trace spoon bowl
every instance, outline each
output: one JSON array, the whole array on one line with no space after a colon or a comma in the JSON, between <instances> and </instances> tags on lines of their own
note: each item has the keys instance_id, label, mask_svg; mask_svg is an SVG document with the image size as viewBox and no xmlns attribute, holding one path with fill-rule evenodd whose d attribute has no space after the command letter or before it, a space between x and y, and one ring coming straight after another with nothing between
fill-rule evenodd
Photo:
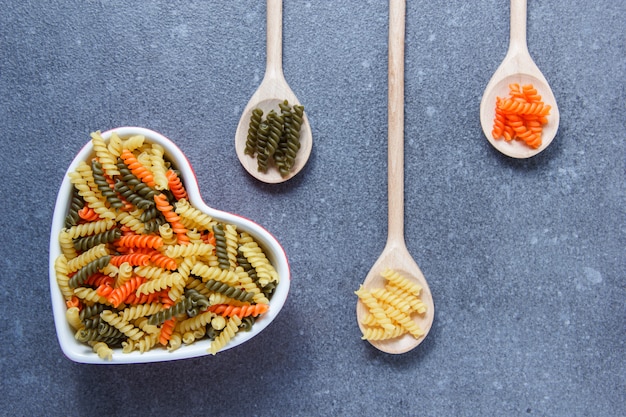
<instances>
[{"instance_id":1,"label":"spoon bowl","mask_svg":"<svg viewBox=\"0 0 626 417\"><path fill-rule=\"evenodd\" d=\"M545 77L533 60L527 48L526 33L526 26L527 4L526 0L511 0L511 10L510 39L509 48L504 59L488 83L481 100L480 109L480 120L484 134L493 147L505 155L520 159L532 157L547 148L553 140L558 130L560 115L555 97ZM493 138L492 133L495 114L496 98L509 96L509 85L514 83L521 85L531 84L536 88L544 103L551 106L548 122L543 128L541 145L535 149L529 147L521 141L506 141L501 139L497 140Z\"/></svg>"},{"instance_id":2,"label":"spoon bowl","mask_svg":"<svg viewBox=\"0 0 626 417\"><path fill-rule=\"evenodd\" d=\"M309 158L312 148L312 134L310 124L305 110L300 131L300 146L293 166L287 175L283 176L273 167L264 172L258 170L257 159L245 154L245 150L250 120L254 108L261 108L265 117L272 109L278 111L280 104L287 100L290 106L301 104L287 83L282 70L282 0L267 0L267 46L266 69L264 77L260 85L248 102L242 113L235 135L235 146L237 155L242 165L250 175L265 183L281 183L293 177L302 170Z\"/></svg>"},{"instance_id":3,"label":"spoon bowl","mask_svg":"<svg viewBox=\"0 0 626 417\"><path fill-rule=\"evenodd\" d=\"M430 330L434 317L434 304L428 284L417 264L408 251L404 238L404 66L405 13L406 7L405 0L390 0L389 23L389 64L388 75L389 81L388 100L388 236L386 246L366 277L363 283L364 289L384 288L384 279L381 274L387 268L392 269L422 287L420 297L426 308L424 315L413 315L412 319L423 331L423 336L417 339L408 334L396 338L384 340L368 340L374 347L389 354L399 354L407 352L416 347L422 342ZM356 309L357 319L360 329L364 331L363 319L368 310L359 298Z\"/></svg>"}]
</instances>

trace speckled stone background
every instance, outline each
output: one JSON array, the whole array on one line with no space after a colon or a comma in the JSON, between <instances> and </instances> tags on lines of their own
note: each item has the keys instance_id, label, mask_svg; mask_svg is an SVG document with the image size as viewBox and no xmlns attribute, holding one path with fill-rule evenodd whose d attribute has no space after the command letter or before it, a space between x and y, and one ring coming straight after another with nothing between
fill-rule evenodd
<instances>
[{"instance_id":1,"label":"speckled stone background","mask_svg":"<svg viewBox=\"0 0 626 417\"><path fill-rule=\"evenodd\" d=\"M618 416L626 414L625 283L626 202L625 169L625 2L528 0L528 37L529 52L552 85L562 117L558 133L550 148L532 159L514 160L498 153L484 139L477 113L483 89L509 46L509 3L505 1L409 1L407 6L405 127L406 239L410 251L428 279L436 304L435 323L426 341L416 350L401 356L381 354L359 338L354 292L382 250L386 239L386 139L388 3L382 0L284 1L283 64L288 83L305 106L316 140L310 163L300 175L281 185L262 185L243 171L234 151L234 133L242 110L263 77L265 66L265 1L34 1L0 0L0 156L3 169L1 263L0 414L55 416L118 415L303 416ZM278 319L253 342L211 357L138 366L77 365L63 356L54 333L48 279L48 243L54 200L66 168L92 132L124 125L137 125L157 130L174 140L188 156L197 173L203 197L209 205L254 219L272 232L285 247L293 272L290 296Z\"/></svg>"}]
</instances>

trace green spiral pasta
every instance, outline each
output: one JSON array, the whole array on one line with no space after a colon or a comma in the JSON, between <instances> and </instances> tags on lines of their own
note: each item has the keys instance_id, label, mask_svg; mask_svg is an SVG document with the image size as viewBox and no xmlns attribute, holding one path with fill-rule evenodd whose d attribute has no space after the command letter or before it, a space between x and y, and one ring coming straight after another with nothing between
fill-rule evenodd
<instances>
[{"instance_id":1,"label":"green spiral pasta","mask_svg":"<svg viewBox=\"0 0 626 417\"><path fill-rule=\"evenodd\" d=\"M258 128L257 137L257 167L260 172L267 172L268 169L269 157L265 150L267 146L269 133L270 133L270 127L268 123L262 122Z\"/></svg>"},{"instance_id":2,"label":"green spiral pasta","mask_svg":"<svg viewBox=\"0 0 626 417\"><path fill-rule=\"evenodd\" d=\"M217 224L213 226L213 232L215 237L216 243L216 254L218 258L220 268L228 270L230 268L230 264L227 245L225 233L224 228L222 224Z\"/></svg>"},{"instance_id":3,"label":"green spiral pasta","mask_svg":"<svg viewBox=\"0 0 626 417\"><path fill-rule=\"evenodd\" d=\"M81 321L85 329L98 329L98 328L101 323L101 319L99 315L98 316L94 316Z\"/></svg>"},{"instance_id":4,"label":"green spiral pasta","mask_svg":"<svg viewBox=\"0 0 626 417\"><path fill-rule=\"evenodd\" d=\"M109 243L114 241L120 238L121 234L121 230L117 228L106 230L106 231L89 236L79 238L74 240L73 244L76 250L85 251L95 246L105 243Z\"/></svg>"},{"instance_id":5,"label":"green spiral pasta","mask_svg":"<svg viewBox=\"0 0 626 417\"><path fill-rule=\"evenodd\" d=\"M194 307L193 304L193 300L188 298L182 297L178 302L169 308L164 309L150 316L147 324L154 325L159 325L175 316L185 313L190 309Z\"/></svg>"},{"instance_id":6,"label":"green spiral pasta","mask_svg":"<svg viewBox=\"0 0 626 417\"><path fill-rule=\"evenodd\" d=\"M237 262L239 266L241 266L248 275L252 280L253 282L257 283L259 279L255 269L254 268L243 254L240 247L239 247L237 251Z\"/></svg>"},{"instance_id":7,"label":"green spiral pasta","mask_svg":"<svg viewBox=\"0 0 626 417\"><path fill-rule=\"evenodd\" d=\"M137 194L143 198L149 201L153 201L154 196L160 193L160 192L152 188L139 179L130 169L124 162L121 158L119 158L117 164L119 168L121 180Z\"/></svg>"},{"instance_id":8,"label":"green spiral pasta","mask_svg":"<svg viewBox=\"0 0 626 417\"><path fill-rule=\"evenodd\" d=\"M72 195L69 210L65 220L65 227L68 228L74 226L78 224L80 218L78 212L84 207L85 203L74 185L72 188Z\"/></svg>"},{"instance_id":9,"label":"green spiral pasta","mask_svg":"<svg viewBox=\"0 0 626 417\"><path fill-rule=\"evenodd\" d=\"M291 106L287 99L278 104L280 115L272 108L264 119L261 109L255 109L251 115L247 138L244 153L256 158L258 171L267 172L271 162L283 177L287 177L294 167L297 154L301 146L300 139L300 132L304 115L304 106L300 105Z\"/></svg>"},{"instance_id":10,"label":"green spiral pasta","mask_svg":"<svg viewBox=\"0 0 626 417\"><path fill-rule=\"evenodd\" d=\"M279 115L273 110L267 115L267 120L269 127L269 131L267 144L265 148L265 152L267 153L268 157L273 157L280 142L283 134L283 117Z\"/></svg>"},{"instance_id":11,"label":"green spiral pasta","mask_svg":"<svg viewBox=\"0 0 626 417\"><path fill-rule=\"evenodd\" d=\"M97 329L100 335L103 339L118 338L124 338L125 336L120 330L114 327L107 323L100 321Z\"/></svg>"},{"instance_id":12,"label":"green spiral pasta","mask_svg":"<svg viewBox=\"0 0 626 417\"><path fill-rule=\"evenodd\" d=\"M145 210L154 207L155 203L142 197L134 192L126 183L120 180L116 180L114 187L115 191L119 193L123 198L134 206L140 209Z\"/></svg>"},{"instance_id":13,"label":"green spiral pasta","mask_svg":"<svg viewBox=\"0 0 626 417\"><path fill-rule=\"evenodd\" d=\"M249 302L253 299L254 294L234 287L228 284L218 281L212 279L205 282L205 285L208 290L217 292L239 301L245 302Z\"/></svg>"},{"instance_id":14,"label":"green spiral pasta","mask_svg":"<svg viewBox=\"0 0 626 417\"><path fill-rule=\"evenodd\" d=\"M241 319L241 323L239 326L240 331L249 331L253 328L252 327L256 320L256 317L250 316L248 316Z\"/></svg>"},{"instance_id":15,"label":"green spiral pasta","mask_svg":"<svg viewBox=\"0 0 626 417\"><path fill-rule=\"evenodd\" d=\"M93 159L91 164L92 172L94 179L94 181L101 193L107 200L112 207L118 209L124 207L124 203L118 198L115 192L107 181L104 175L104 171L101 164L97 160Z\"/></svg>"},{"instance_id":16,"label":"green spiral pasta","mask_svg":"<svg viewBox=\"0 0 626 417\"><path fill-rule=\"evenodd\" d=\"M282 152L283 156L279 170L283 176L287 175L289 171L293 168L297 154L301 146L300 141L300 131L303 120L304 107L300 105L294 105L290 116L288 125L285 128L284 141L282 147Z\"/></svg>"},{"instance_id":17,"label":"green spiral pasta","mask_svg":"<svg viewBox=\"0 0 626 417\"><path fill-rule=\"evenodd\" d=\"M79 318L83 321L90 318L95 316L99 316L100 314L107 307L103 304L98 303L91 305L87 305L81 310L79 314Z\"/></svg>"},{"instance_id":18,"label":"green spiral pasta","mask_svg":"<svg viewBox=\"0 0 626 417\"><path fill-rule=\"evenodd\" d=\"M107 343L111 347L121 347L121 344L125 337L104 337L99 333L98 329L82 329L77 332L76 337L77 340L84 343L90 342L94 342L98 341Z\"/></svg>"},{"instance_id":19,"label":"green spiral pasta","mask_svg":"<svg viewBox=\"0 0 626 417\"><path fill-rule=\"evenodd\" d=\"M105 255L89 263L77 271L70 279L68 283L71 288L76 288L83 284L87 279L91 275L101 269L108 264L109 264L111 256L109 255Z\"/></svg>"},{"instance_id":20,"label":"green spiral pasta","mask_svg":"<svg viewBox=\"0 0 626 417\"><path fill-rule=\"evenodd\" d=\"M204 295L197 291L193 289L187 289L185 292L185 297L191 301L191 307L187 309L187 313L189 317L194 317L207 308L210 304L208 298Z\"/></svg>"},{"instance_id":21,"label":"green spiral pasta","mask_svg":"<svg viewBox=\"0 0 626 417\"><path fill-rule=\"evenodd\" d=\"M252 110L248 131L248 134L245 148L244 153L249 155L254 156L257 150L258 130L262 120L263 112L260 108L256 108Z\"/></svg>"}]
</instances>

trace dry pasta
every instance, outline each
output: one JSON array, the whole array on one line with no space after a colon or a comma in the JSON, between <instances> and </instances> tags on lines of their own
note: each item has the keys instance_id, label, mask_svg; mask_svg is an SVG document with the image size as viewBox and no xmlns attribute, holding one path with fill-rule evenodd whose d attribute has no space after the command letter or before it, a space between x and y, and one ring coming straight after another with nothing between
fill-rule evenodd
<instances>
[{"instance_id":1,"label":"dry pasta","mask_svg":"<svg viewBox=\"0 0 626 417\"><path fill-rule=\"evenodd\" d=\"M278 274L254 238L245 232L238 232L236 226L208 216L190 204L182 180L160 145L149 143L144 136L121 137L113 133L107 143L98 131L91 136L95 151L90 160L80 162L75 171L68 173L73 188L71 212L84 207L84 213L67 216L65 226L58 236L61 253L55 261L56 280L67 305L66 318L76 333L76 339L91 346L95 354L107 361L119 353L144 352L153 349L175 350L203 339L211 339L210 353L214 354L227 345L238 332L245 331L254 319L242 321L243 316L260 317L268 311L272 290L278 283ZM214 231L216 227L223 231L225 264L218 257ZM223 317L209 309L213 305L219 305L220 311L229 311L229 317ZM101 190L122 202L114 205L104 197ZM91 165L102 168L96 181Z\"/></svg>"},{"instance_id":2,"label":"dry pasta","mask_svg":"<svg viewBox=\"0 0 626 417\"><path fill-rule=\"evenodd\" d=\"M426 312L426 305L420 300L421 287L410 280L397 271L387 268L381 274L385 282L384 287L367 289L362 286L355 293L360 301L364 304L368 312L361 319L360 323L362 330L362 339L373 341L393 339L408 334L417 339L424 337L424 332L414 320L414 314L421 315Z\"/></svg>"}]
</instances>

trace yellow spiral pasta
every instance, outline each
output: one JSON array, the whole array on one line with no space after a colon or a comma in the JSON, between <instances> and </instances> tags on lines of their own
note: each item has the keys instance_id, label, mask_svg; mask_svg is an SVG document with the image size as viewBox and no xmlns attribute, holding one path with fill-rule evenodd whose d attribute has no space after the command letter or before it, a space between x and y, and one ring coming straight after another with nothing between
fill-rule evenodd
<instances>
[{"instance_id":1,"label":"yellow spiral pasta","mask_svg":"<svg viewBox=\"0 0 626 417\"><path fill-rule=\"evenodd\" d=\"M107 146L108 152L116 158L120 157L122 152L123 148L122 140L116 132L112 132L110 136L109 142Z\"/></svg>"},{"instance_id":2,"label":"yellow spiral pasta","mask_svg":"<svg viewBox=\"0 0 626 417\"><path fill-rule=\"evenodd\" d=\"M408 294L400 288L392 284L388 284L385 288L389 292L399 296L403 297L405 301L409 304L411 312L416 312L422 314L426 312L426 306L420 298L412 294Z\"/></svg>"},{"instance_id":3,"label":"yellow spiral pasta","mask_svg":"<svg viewBox=\"0 0 626 417\"><path fill-rule=\"evenodd\" d=\"M394 326L391 320L385 313L385 311L378 301L372 296L370 292L366 290L362 286L355 293L362 302L366 305L370 312L376 320L377 324L383 328L388 331L394 331Z\"/></svg>"},{"instance_id":4,"label":"yellow spiral pasta","mask_svg":"<svg viewBox=\"0 0 626 417\"><path fill-rule=\"evenodd\" d=\"M134 270L132 266L127 262L123 262L118 268L118 273L116 279L116 286L119 287L123 285L130 280L133 276Z\"/></svg>"},{"instance_id":5,"label":"yellow spiral pasta","mask_svg":"<svg viewBox=\"0 0 626 417\"><path fill-rule=\"evenodd\" d=\"M238 316L234 316L229 319L225 328L224 328L216 339L212 341L210 346L208 350L213 356L226 345L235 335L238 331L241 320Z\"/></svg>"},{"instance_id":6,"label":"yellow spiral pasta","mask_svg":"<svg viewBox=\"0 0 626 417\"><path fill-rule=\"evenodd\" d=\"M261 291L257 284L253 281L249 275L242 267L238 266L235 270L235 272L239 278L239 286L246 291L253 294L253 302L260 304L269 304L269 301L265 295Z\"/></svg>"},{"instance_id":7,"label":"yellow spiral pasta","mask_svg":"<svg viewBox=\"0 0 626 417\"><path fill-rule=\"evenodd\" d=\"M82 253L78 256L68 261L67 266L69 274L70 273L74 272L84 267L90 262L109 254L110 252L106 244L103 243L95 246L86 251Z\"/></svg>"},{"instance_id":8,"label":"yellow spiral pasta","mask_svg":"<svg viewBox=\"0 0 626 417\"><path fill-rule=\"evenodd\" d=\"M217 223L212 217L192 206L189 203L186 199L179 199L175 205L175 211L179 216L184 225L189 228L195 228L207 230L212 230L212 226Z\"/></svg>"},{"instance_id":9,"label":"yellow spiral pasta","mask_svg":"<svg viewBox=\"0 0 626 417\"><path fill-rule=\"evenodd\" d=\"M164 245L172 245L177 244L178 241L169 223L165 223L161 225L160 225L158 230L159 234L162 238L164 243Z\"/></svg>"},{"instance_id":10,"label":"yellow spiral pasta","mask_svg":"<svg viewBox=\"0 0 626 417\"><path fill-rule=\"evenodd\" d=\"M212 253L214 249L213 245L205 243L191 243L186 245L172 245L167 247L165 251L165 255L171 258L184 258L194 256L206 256Z\"/></svg>"},{"instance_id":11,"label":"yellow spiral pasta","mask_svg":"<svg viewBox=\"0 0 626 417\"><path fill-rule=\"evenodd\" d=\"M115 219L116 216L114 212L107 206L106 201L98 189L94 181L91 168L82 160L77 167L76 170L68 174L71 182L78 191L79 194L87 204L92 209L103 219Z\"/></svg>"},{"instance_id":12,"label":"yellow spiral pasta","mask_svg":"<svg viewBox=\"0 0 626 417\"><path fill-rule=\"evenodd\" d=\"M66 256L62 254L56 258L54 268L55 266L55 270L56 280L60 290L63 296L66 301L71 299L74 294L73 290L69 287L69 275L68 262Z\"/></svg>"},{"instance_id":13,"label":"yellow spiral pasta","mask_svg":"<svg viewBox=\"0 0 626 417\"><path fill-rule=\"evenodd\" d=\"M133 231L138 234L144 234L145 230L144 222L141 221L140 217L140 213L136 213L140 210L136 210L132 212L119 212L116 217L115 220L119 223L128 227Z\"/></svg>"},{"instance_id":14,"label":"yellow spiral pasta","mask_svg":"<svg viewBox=\"0 0 626 417\"><path fill-rule=\"evenodd\" d=\"M362 337L363 340L369 340L373 341L380 340L386 340L398 337L402 335L405 331L402 327L398 326L392 331L389 331L381 327L377 326L373 326L364 329Z\"/></svg>"},{"instance_id":15,"label":"yellow spiral pasta","mask_svg":"<svg viewBox=\"0 0 626 417\"><path fill-rule=\"evenodd\" d=\"M173 351L181 347L182 345L182 335L175 331L171 334L169 341L168 340L167 350L169 351Z\"/></svg>"},{"instance_id":16,"label":"yellow spiral pasta","mask_svg":"<svg viewBox=\"0 0 626 417\"><path fill-rule=\"evenodd\" d=\"M153 280L148 281L139 286L136 292L136 295L139 296L142 294L149 294L154 292L159 291L168 287L180 287L184 285L184 281L181 275L175 272L165 275Z\"/></svg>"},{"instance_id":17,"label":"yellow spiral pasta","mask_svg":"<svg viewBox=\"0 0 626 417\"><path fill-rule=\"evenodd\" d=\"M417 284L409 280L398 272L388 268L383 271L381 275L385 278L391 283L395 285L405 291L416 296L419 296L421 292L421 287Z\"/></svg>"},{"instance_id":18,"label":"yellow spiral pasta","mask_svg":"<svg viewBox=\"0 0 626 417\"><path fill-rule=\"evenodd\" d=\"M230 224L226 224L224 230L226 242L226 248L229 261L231 269L235 268L237 264L238 244L238 238L236 226Z\"/></svg>"},{"instance_id":19,"label":"yellow spiral pasta","mask_svg":"<svg viewBox=\"0 0 626 417\"><path fill-rule=\"evenodd\" d=\"M200 277L201 277L203 282L209 281L210 279L228 284L233 284L237 282L238 278L237 274L233 271L227 270L222 269L218 267L211 267L199 262L198 262L192 267L191 273Z\"/></svg>"},{"instance_id":20,"label":"yellow spiral pasta","mask_svg":"<svg viewBox=\"0 0 626 417\"><path fill-rule=\"evenodd\" d=\"M397 322L400 326L410 333L417 339L424 335L424 331L410 318L410 316L388 305L384 310L385 315L393 321Z\"/></svg>"},{"instance_id":21,"label":"yellow spiral pasta","mask_svg":"<svg viewBox=\"0 0 626 417\"><path fill-rule=\"evenodd\" d=\"M185 332L182 336L183 343L187 344L191 344L195 342L197 340L203 338L206 334L206 326L203 326L199 328L194 330Z\"/></svg>"},{"instance_id":22,"label":"yellow spiral pasta","mask_svg":"<svg viewBox=\"0 0 626 417\"><path fill-rule=\"evenodd\" d=\"M111 360L112 358L113 350L104 342L99 341L94 343L93 343L92 347L93 351L97 354L99 358L106 360Z\"/></svg>"},{"instance_id":23,"label":"yellow spiral pasta","mask_svg":"<svg viewBox=\"0 0 626 417\"><path fill-rule=\"evenodd\" d=\"M72 237L71 236L66 229L62 229L58 237L61 250L62 254L66 257L66 260L70 260L78 256L78 254L74 246Z\"/></svg>"},{"instance_id":24,"label":"yellow spiral pasta","mask_svg":"<svg viewBox=\"0 0 626 417\"><path fill-rule=\"evenodd\" d=\"M168 180L166 176L167 167L165 166L164 149L161 145L153 142L150 154L150 163L151 169L154 177L155 185L156 190L165 190L169 188L168 184Z\"/></svg>"},{"instance_id":25,"label":"yellow spiral pasta","mask_svg":"<svg viewBox=\"0 0 626 417\"><path fill-rule=\"evenodd\" d=\"M116 223L110 219L104 219L73 226L65 230L71 238L84 237L90 235L101 233L114 228Z\"/></svg>"},{"instance_id":26,"label":"yellow spiral pasta","mask_svg":"<svg viewBox=\"0 0 626 417\"><path fill-rule=\"evenodd\" d=\"M80 299L84 301L88 304L92 304L97 303L110 305L110 304L106 297L100 296L94 289L85 287L79 287L74 289L74 294Z\"/></svg>"},{"instance_id":27,"label":"yellow spiral pasta","mask_svg":"<svg viewBox=\"0 0 626 417\"><path fill-rule=\"evenodd\" d=\"M139 149L144 145L145 137L146 136L140 135L135 135L128 138L122 142L122 148L124 149L128 149L129 151L133 151L137 149ZM121 156L121 151L120 154Z\"/></svg>"},{"instance_id":28,"label":"yellow spiral pasta","mask_svg":"<svg viewBox=\"0 0 626 417\"><path fill-rule=\"evenodd\" d=\"M264 286L271 282L279 283L279 279L278 275L273 267L270 263L262 249L258 245L256 242L250 242L240 246L240 250L249 263L254 267L257 273L258 280L260 285Z\"/></svg>"},{"instance_id":29,"label":"yellow spiral pasta","mask_svg":"<svg viewBox=\"0 0 626 417\"><path fill-rule=\"evenodd\" d=\"M131 321L138 318L143 317L149 316L161 311L165 308L162 303L152 303L148 304L140 304L125 308L125 309L118 313L121 318L126 321Z\"/></svg>"},{"instance_id":30,"label":"yellow spiral pasta","mask_svg":"<svg viewBox=\"0 0 626 417\"><path fill-rule=\"evenodd\" d=\"M405 313L409 313L411 309L410 303L403 297L387 290L383 288L375 288L370 291L372 295L381 302L389 305L400 311Z\"/></svg>"},{"instance_id":31,"label":"yellow spiral pasta","mask_svg":"<svg viewBox=\"0 0 626 417\"><path fill-rule=\"evenodd\" d=\"M116 163L117 163L117 156L111 154L107 145L101 135L100 131L96 131L91 134L92 142L93 147L97 157L105 173L111 177L120 175L120 173Z\"/></svg>"},{"instance_id":32,"label":"yellow spiral pasta","mask_svg":"<svg viewBox=\"0 0 626 417\"><path fill-rule=\"evenodd\" d=\"M80 330L84 325L81 320L80 317L80 312L78 307L71 307L66 310L66 318L71 327L75 330Z\"/></svg>"},{"instance_id":33,"label":"yellow spiral pasta","mask_svg":"<svg viewBox=\"0 0 626 417\"><path fill-rule=\"evenodd\" d=\"M171 275L171 272L160 267L152 265L146 266L138 266L134 268L134 274L145 278L149 280L154 280L162 278Z\"/></svg>"},{"instance_id":34,"label":"yellow spiral pasta","mask_svg":"<svg viewBox=\"0 0 626 417\"><path fill-rule=\"evenodd\" d=\"M145 333L140 329L132 324L128 321L122 319L119 315L115 313L110 310L104 310L100 315L101 319L117 329L129 338L136 341L140 339Z\"/></svg>"},{"instance_id":35,"label":"yellow spiral pasta","mask_svg":"<svg viewBox=\"0 0 626 417\"><path fill-rule=\"evenodd\" d=\"M196 228L189 228L186 232L187 237L189 238L189 242L192 243L204 243L202 236L198 231Z\"/></svg>"},{"instance_id":36,"label":"yellow spiral pasta","mask_svg":"<svg viewBox=\"0 0 626 417\"><path fill-rule=\"evenodd\" d=\"M181 333L185 333L191 331L204 327L211 322L211 320L217 315L214 313L209 311L205 311L193 317L180 321L176 323L175 330Z\"/></svg>"}]
</instances>

